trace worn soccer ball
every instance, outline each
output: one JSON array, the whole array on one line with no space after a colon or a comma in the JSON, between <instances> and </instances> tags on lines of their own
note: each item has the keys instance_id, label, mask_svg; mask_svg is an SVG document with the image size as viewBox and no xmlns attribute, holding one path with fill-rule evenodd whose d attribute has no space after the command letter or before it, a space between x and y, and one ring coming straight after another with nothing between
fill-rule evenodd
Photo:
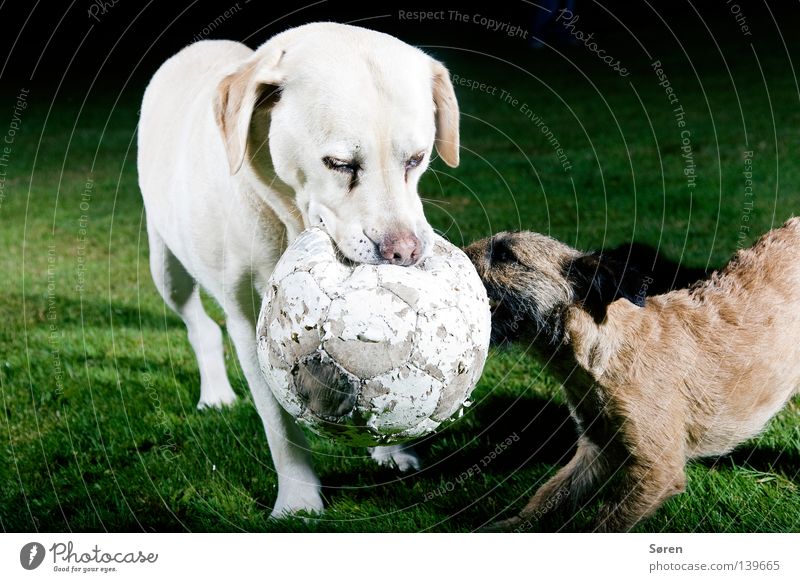
<instances>
[{"instance_id":1,"label":"worn soccer ball","mask_svg":"<svg viewBox=\"0 0 800 582\"><path fill-rule=\"evenodd\" d=\"M487 354L490 335L490 310L485 290L472 264L461 250L437 235L431 255L415 267L353 264L340 256L326 231L314 227L301 234L281 257L270 279L257 326L260 366L277 400L299 422L319 434L353 445L382 445L401 442L430 433L469 404L468 399L481 374Z\"/></svg>"}]
</instances>

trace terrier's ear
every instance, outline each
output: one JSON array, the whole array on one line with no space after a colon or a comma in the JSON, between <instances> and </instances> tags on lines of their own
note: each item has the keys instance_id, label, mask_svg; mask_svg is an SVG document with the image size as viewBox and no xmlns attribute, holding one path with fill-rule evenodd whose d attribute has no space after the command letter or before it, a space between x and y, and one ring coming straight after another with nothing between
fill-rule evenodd
<instances>
[{"instance_id":1,"label":"terrier's ear","mask_svg":"<svg viewBox=\"0 0 800 582\"><path fill-rule=\"evenodd\" d=\"M623 298L640 307L645 305L645 295L641 290L642 278L641 274L622 263L608 258L599 253L593 253L579 257L568 264L566 275L572 286L575 298L594 319L598 323L602 322L605 318L608 305L618 299Z\"/></svg>"}]
</instances>

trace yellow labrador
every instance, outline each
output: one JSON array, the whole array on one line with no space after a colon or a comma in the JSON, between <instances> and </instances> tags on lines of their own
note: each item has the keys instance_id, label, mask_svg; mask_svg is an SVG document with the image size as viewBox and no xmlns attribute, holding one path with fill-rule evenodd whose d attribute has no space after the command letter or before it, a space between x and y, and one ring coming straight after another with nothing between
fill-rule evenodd
<instances>
[{"instance_id":1,"label":"yellow labrador","mask_svg":"<svg viewBox=\"0 0 800 582\"><path fill-rule=\"evenodd\" d=\"M266 282L285 246L304 228L323 224L343 254L355 262L411 265L422 259L431 247L432 230L426 220L417 190L418 179L429 163L434 143L443 161L454 168L459 162L459 111L448 72L439 61L387 34L335 23L313 23L282 32L254 51L237 42L203 41L189 46L160 66L144 94L138 137L138 171L146 212L152 276L165 302L183 318L200 368L200 407L225 405L236 399L225 372L221 331L200 305L200 285L220 303L226 313L227 327L265 428L280 486L272 515L324 508L304 435L277 403L260 372L256 353L255 324ZM382 447L371 452L379 462L396 464L401 470L419 466L415 455L398 447Z\"/></svg>"}]
</instances>

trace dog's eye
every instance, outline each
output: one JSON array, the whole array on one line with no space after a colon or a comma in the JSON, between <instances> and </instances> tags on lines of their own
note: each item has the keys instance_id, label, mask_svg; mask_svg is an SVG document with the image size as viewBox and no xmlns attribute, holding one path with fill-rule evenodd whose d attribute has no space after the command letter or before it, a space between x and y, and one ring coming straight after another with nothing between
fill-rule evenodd
<instances>
[{"instance_id":1,"label":"dog's eye","mask_svg":"<svg viewBox=\"0 0 800 582\"><path fill-rule=\"evenodd\" d=\"M332 170L346 174L355 175L361 167L356 162L352 161L347 161L327 156L322 158L322 160L326 167Z\"/></svg>"},{"instance_id":2,"label":"dog's eye","mask_svg":"<svg viewBox=\"0 0 800 582\"><path fill-rule=\"evenodd\" d=\"M493 262L506 263L515 261L515 257L511 252L506 249L502 249L492 253L492 258Z\"/></svg>"},{"instance_id":3,"label":"dog's eye","mask_svg":"<svg viewBox=\"0 0 800 582\"><path fill-rule=\"evenodd\" d=\"M508 263L512 263L517 262L517 258L506 242L502 240L493 243L490 248L490 259L493 264Z\"/></svg>"},{"instance_id":4,"label":"dog's eye","mask_svg":"<svg viewBox=\"0 0 800 582\"><path fill-rule=\"evenodd\" d=\"M409 159L405 163L405 170L407 171L414 168L418 167L422 162L424 158L424 153L419 153Z\"/></svg>"}]
</instances>

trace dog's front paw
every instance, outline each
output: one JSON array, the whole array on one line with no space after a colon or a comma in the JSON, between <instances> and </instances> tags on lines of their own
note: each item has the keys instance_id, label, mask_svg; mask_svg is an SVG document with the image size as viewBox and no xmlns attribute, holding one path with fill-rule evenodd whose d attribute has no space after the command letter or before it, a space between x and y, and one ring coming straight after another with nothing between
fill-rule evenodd
<instances>
[{"instance_id":1,"label":"dog's front paw","mask_svg":"<svg viewBox=\"0 0 800 582\"><path fill-rule=\"evenodd\" d=\"M412 470L419 470L421 466L421 461L412 446L390 445L390 446L372 447L368 449L373 460L382 466L395 467L402 472L406 472Z\"/></svg>"},{"instance_id":2,"label":"dog's front paw","mask_svg":"<svg viewBox=\"0 0 800 582\"><path fill-rule=\"evenodd\" d=\"M233 404L237 399L237 397L226 378L224 382L215 383L213 388L206 384L201 384L200 397L197 407L198 411L210 408L220 409L226 406Z\"/></svg>"},{"instance_id":3,"label":"dog's front paw","mask_svg":"<svg viewBox=\"0 0 800 582\"><path fill-rule=\"evenodd\" d=\"M317 483L293 483L292 486L280 487L278 496L273 510L270 515L270 519L279 519L296 515L300 513L319 514L324 511L324 503L321 494L321 486Z\"/></svg>"}]
</instances>

